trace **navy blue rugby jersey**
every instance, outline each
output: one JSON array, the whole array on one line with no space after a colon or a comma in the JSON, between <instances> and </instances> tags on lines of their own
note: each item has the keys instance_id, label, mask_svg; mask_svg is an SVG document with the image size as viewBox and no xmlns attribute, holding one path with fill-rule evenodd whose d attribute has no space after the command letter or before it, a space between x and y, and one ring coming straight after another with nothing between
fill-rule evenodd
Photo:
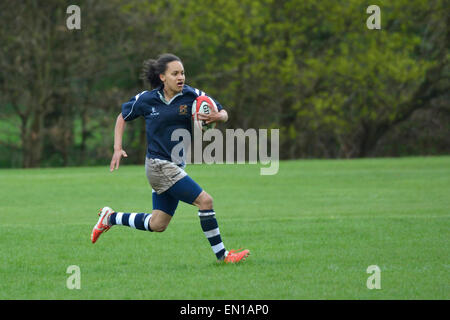
<instances>
[{"instance_id":1,"label":"navy blue rugby jersey","mask_svg":"<svg viewBox=\"0 0 450 320\"><path fill-rule=\"evenodd\" d=\"M176 95L169 101L165 101L162 87L149 91L143 91L122 105L122 115L125 121L130 121L142 116L145 118L146 125L147 147L146 157L150 158L154 158L171 161L171 152L174 146L181 142L171 140L172 133L177 129L186 129L192 134L191 114L192 110L192 104L197 97L205 94L204 92L184 84L182 91ZM219 111L224 108L213 98Z\"/></svg>"}]
</instances>

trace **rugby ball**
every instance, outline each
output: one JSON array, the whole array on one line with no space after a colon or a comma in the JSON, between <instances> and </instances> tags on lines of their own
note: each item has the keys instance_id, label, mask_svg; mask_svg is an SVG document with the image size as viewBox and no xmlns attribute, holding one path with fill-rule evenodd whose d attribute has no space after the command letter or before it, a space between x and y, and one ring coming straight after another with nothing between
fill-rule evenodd
<instances>
[{"instance_id":1,"label":"rugby ball","mask_svg":"<svg viewBox=\"0 0 450 320\"><path fill-rule=\"evenodd\" d=\"M195 99L192 106L192 113L193 127L205 131L211 128L215 128L216 124L217 123L213 122L208 124L203 120L198 119L198 114L210 114L212 109L218 112L218 108L213 99L209 97L204 95L205 96L200 96Z\"/></svg>"}]
</instances>

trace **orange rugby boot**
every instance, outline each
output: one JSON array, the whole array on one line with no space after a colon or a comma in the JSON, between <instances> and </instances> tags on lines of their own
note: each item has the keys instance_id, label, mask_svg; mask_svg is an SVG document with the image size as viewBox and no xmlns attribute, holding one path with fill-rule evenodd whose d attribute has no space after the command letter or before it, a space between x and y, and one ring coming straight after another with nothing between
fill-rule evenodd
<instances>
[{"instance_id":1,"label":"orange rugby boot","mask_svg":"<svg viewBox=\"0 0 450 320\"><path fill-rule=\"evenodd\" d=\"M109 220L110 215L115 212L110 208L108 207L104 207L99 211L98 216L99 214L99 219L98 221L92 230L91 235L91 239L92 243L95 243L102 233L108 231L112 226Z\"/></svg>"},{"instance_id":2,"label":"orange rugby boot","mask_svg":"<svg viewBox=\"0 0 450 320\"><path fill-rule=\"evenodd\" d=\"M224 259L223 261L226 263L238 263L244 261L249 256L250 252L250 251L246 249L238 252L235 252L237 251L233 249L229 251L227 255Z\"/></svg>"}]
</instances>

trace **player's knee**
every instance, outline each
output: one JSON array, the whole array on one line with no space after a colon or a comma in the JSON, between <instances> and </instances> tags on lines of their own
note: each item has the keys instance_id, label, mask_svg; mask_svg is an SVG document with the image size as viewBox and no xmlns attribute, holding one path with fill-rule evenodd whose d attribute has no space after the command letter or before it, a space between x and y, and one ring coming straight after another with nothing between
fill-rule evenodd
<instances>
[{"instance_id":1,"label":"player's knee","mask_svg":"<svg viewBox=\"0 0 450 320\"><path fill-rule=\"evenodd\" d=\"M202 191L193 204L197 206L201 210L205 210L212 209L213 207L213 199L209 194L204 191Z\"/></svg>"},{"instance_id":2,"label":"player's knee","mask_svg":"<svg viewBox=\"0 0 450 320\"><path fill-rule=\"evenodd\" d=\"M155 232L163 232L167 229L168 225L168 223L160 219L151 219L149 225L151 230Z\"/></svg>"},{"instance_id":3,"label":"player's knee","mask_svg":"<svg viewBox=\"0 0 450 320\"><path fill-rule=\"evenodd\" d=\"M166 224L157 223L153 225L151 225L151 227L152 231L157 232L163 232L167 229L168 225Z\"/></svg>"},{"instance_id":4,"label":"player's knee","mask_svg":"<svg viewBox=\"0 0 450 320\"><path fill-rule=\"evenodd\" d=\"M165 225L161 225L163 226L159 226L157 230L154 231L158 232L164 232L167 228L167 226Z\"/></svg>"},{"instance_id":5,"label":"player's knee","mask_svg":"<svg viewBox=\"0 0 450 320\"><path fill-rule=\"evenodd\" d=\"M167 228L171 220L172 216L160 210L154 210L153 209L151 218L149 222L149 227L152 231L157 232L164 232Z\"/></svg>"},{"instance_id":6,"label":"player's knee","mask_svg":"<svg viewBox=\"0 0 450 320\"><path fill-rule=\"evenodd\" d=\"M213 208L213 199L210 195L206 193L203 198L201 203L202 207L209 208Z\"/></svg>"}]
</instances>

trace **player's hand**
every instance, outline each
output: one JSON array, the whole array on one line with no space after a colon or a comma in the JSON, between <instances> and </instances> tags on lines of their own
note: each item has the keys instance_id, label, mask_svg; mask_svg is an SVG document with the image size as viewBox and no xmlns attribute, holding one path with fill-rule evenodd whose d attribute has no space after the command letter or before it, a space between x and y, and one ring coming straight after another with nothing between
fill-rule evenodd
<instances>
[{"instance_id":1,"label":"player's hand","mask_svg":"<svg viewBox=\"0 0 450 320\"><path fill-rule=\"evenodd\" d=\"M127 153L122 149L118 150L115 150L110 164L110 172L111 172L115 169L117 170L119 167L120 161L122 157L128 157Z\"/></svg>"},{"instance_id":2,"label":"player's hand","mask_svg":"<svg viewBox=\"0 0 450 320\"><path fill-rule=\"evenodd\" d=\"M216 111L212 108L210 108L210 114L198 114L198 119L200 120L204 120L206 124L212 123L213 122L222 121L222 114Z\"/></svg>"}]
</instances>

